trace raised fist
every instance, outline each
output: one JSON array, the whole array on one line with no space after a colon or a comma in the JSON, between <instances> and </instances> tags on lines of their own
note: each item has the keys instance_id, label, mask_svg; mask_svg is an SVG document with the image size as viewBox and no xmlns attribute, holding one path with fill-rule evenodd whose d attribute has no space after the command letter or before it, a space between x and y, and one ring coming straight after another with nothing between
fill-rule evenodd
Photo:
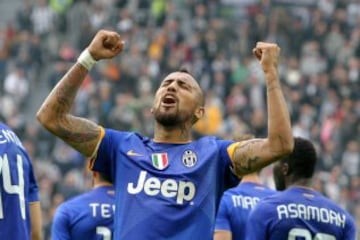
<instances>
[{"instance_id":1,"label":"raised fist","mask_svg":"<svg viewBox=\"0 0 360 240\"><path fill-rule=\"evenodd\" d=\"M270 70L277 70L278 63L280 52L280 48L277 44L264 42L257 42L256 47L253 49L253 53L260 62L261 65L264 72L266 72Z\"/></svg>"},{"instance_id":2,"label":"raised fist","mask_svg":"<svg viewBox=\"0 0 360 240\"><path fill-rule=\"evenodd\" d=\"M117 55L121 52L124 46L124 42L121 38L119 34L113 31L101 30L97 32L97 33L91 42L88 47L88 50L92 57L96 60L107 59L112 58Z\"/></svg>"}]
</instances>

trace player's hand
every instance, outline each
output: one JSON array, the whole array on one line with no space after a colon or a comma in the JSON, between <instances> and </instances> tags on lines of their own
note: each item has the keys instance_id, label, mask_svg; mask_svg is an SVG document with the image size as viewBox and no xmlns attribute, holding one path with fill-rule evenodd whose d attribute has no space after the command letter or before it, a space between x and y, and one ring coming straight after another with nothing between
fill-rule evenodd
<instances>
[{"instance_id":1,"label":"player's hand","mask_svg":"<svg viewBox=\"0 0 360 240\"><path fill-rule=\"evenodd\" d=\"M97 32L97 33L91 42L88 47L88 50L93 58L96 60L107 59L112 58L118 55L122 50L124 46L124 42L121 38L119 34L113 31L101 30Z\"/></svg>"},{"instance_id":2,"label":"player's hand","mask_svg":"<svg viewBox=\"0 0 360 240\"><path fill-rule=\"evenodd\" d=\"M261 65L264 72L267 72L273 70L277 70L280 52L280 48L277 44L264 42L257 42L256 46L253 50L253 53L260 62Z\"/></svg>"}]
</instances>

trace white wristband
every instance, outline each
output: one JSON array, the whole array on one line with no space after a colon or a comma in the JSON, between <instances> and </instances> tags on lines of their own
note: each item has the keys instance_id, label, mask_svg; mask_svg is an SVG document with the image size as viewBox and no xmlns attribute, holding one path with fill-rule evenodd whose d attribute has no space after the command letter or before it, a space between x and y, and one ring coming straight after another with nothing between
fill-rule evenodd
<instances>
[{"instance_id":1,"label":"white wristband","mask_svg":"<svg viewBox=\"0 0 360 240\"><path fill-rule=\"evenodd\" d=\"M90 71L93 66L94 66L97 61L93 58L88 50L89 49L85 49L80 55L77 60L78 64L79 63L89 71Z\"/></svg>"}]
</instances>

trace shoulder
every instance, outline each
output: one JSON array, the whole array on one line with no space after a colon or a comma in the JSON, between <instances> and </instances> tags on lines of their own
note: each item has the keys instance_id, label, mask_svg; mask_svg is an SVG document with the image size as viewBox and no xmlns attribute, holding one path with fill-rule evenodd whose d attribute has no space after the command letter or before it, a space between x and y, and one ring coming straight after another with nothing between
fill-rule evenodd
<instances>
[{"instance_id":1,"label":"shoulder","mask_svg":"<svg viewBox=\"0 0 360 240\"><path fill-rule=\"evenodd\" d=\"M221 139L215 136L209 135L210 136L205 136L200 138L195 141L191 142L194 144L199 145L211 145L219 147L219 148L224 147L226 148L227 147L235 142L231 140L227 140Z\"/></svg>"},{"instance_id":2,"label":"shoulder","mask_svg":"<svg viewBox=\"0 0 360 240\"><path fill-rule=\"evenodd\" d=\"M91 191L83 193L82 193L63 202L58 206L57 211L74 211L85 204L83 203L86 202L86 199L90 192Z\"/></svg>"},{"instance_id":3,"label":"shoulder","mask_svg":"<svg viewBox=\"0 0 360 240\"><path fill-rule=\"evenodd\" d=\"M238 191L237 187L232 187L234 188L227 189L227 190L223 192L222 199L229 199L234 195L240 194L239 193L239 189Z\"/></svg>"},{"instance_id":4,"label":"shoulder","mask_svg":"<svg viewBox=\"0 0 360 240\"><path fill-rule=\"evenodd\" d=\"M254 220L259 219L260 221L264 219L270 220L271 218L270 216L274 215L276 208L274 204L263 199L261 199L255 206L250 213L251 218Z\"/></svg>"},{"instance_id":5,"label":"shoulder","mask_svg":"<svg viewBox=\"0 0 360 240\"><path fill-rule=\"evenodd\" d=\"M273 193L263 197L256 206L255 208L260 210L257 211L265 211L269 212L277 210L276 209L275 205L276 206L280 204L283 204L283 202L287 201L283 198L284 196L283 192L276 192L276 191Z\"/></svg>"},{"instance_id":6,"label":"shoulder","mask_svg":"<svg viewBox=\"0 0 360 240\"><path fill-rule=\"evenodd\" d=\"M128 131L122 131L108 128L104 128L104 137L107 138L115 138L132 139L139 139L143 141L149 140L149 138L142 135L140 133Z\"/></svg>"}]
</instances>

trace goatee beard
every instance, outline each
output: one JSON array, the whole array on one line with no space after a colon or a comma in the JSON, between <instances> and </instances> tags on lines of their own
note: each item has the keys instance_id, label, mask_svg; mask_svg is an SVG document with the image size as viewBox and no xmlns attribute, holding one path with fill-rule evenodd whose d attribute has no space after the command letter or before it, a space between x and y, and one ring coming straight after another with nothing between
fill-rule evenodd
<instances>
[{"instance_id":1,"label":"goatee beard","mask_svg":"<svg viewBox=\"0 0 360 240\"><path fill-rule=\"evenodd\" d=\"M155 119L157 122L165 127L173 127L178 126L181 122L181 120L177 113L168 113L170 114L164 113L160 113L159 111L155 111L154 114Z\"/></svg>"}]
</instances>

